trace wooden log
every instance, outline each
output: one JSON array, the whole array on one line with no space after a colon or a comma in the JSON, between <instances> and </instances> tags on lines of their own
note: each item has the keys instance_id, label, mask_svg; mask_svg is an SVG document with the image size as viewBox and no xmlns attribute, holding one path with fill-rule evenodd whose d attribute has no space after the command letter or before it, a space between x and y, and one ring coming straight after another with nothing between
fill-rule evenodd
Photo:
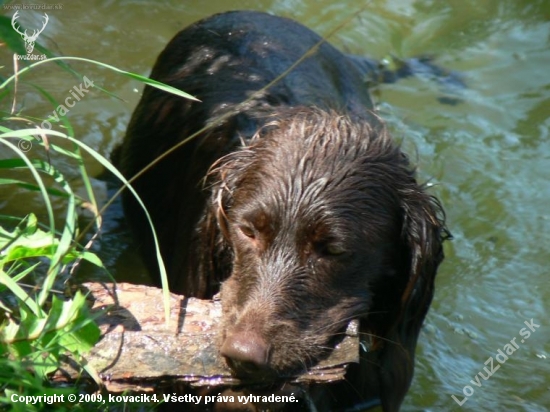
<instances>
[{"instance_id":1,"label":"wooden log","mask_svg":"<svg viewBox=\"0 0 550 412\"><path fill-rule=\"evenodd\" d=\"M221 301L209 301L170 294L170 325L166 327L162 295L162 290L154 287L124 283L112 284L88 283L83 286L88 289L92 300L92 313L97 314L102 337L86 358L88 363L98 374L108 392L151 392L162 382L182 383L191 387L225 387L237 385L253 385L257 382L235 379L219 353L219 329L221 314ZM329 356L303 374L286 377L290 384L303 384L333 382L343 379L348 364L359 362L359 340L357 330L357 324L354 320L349 326L345 337ZM70 360L53 376L55 381L66 381L82 379Z\"/></svg>"}]
</instances>

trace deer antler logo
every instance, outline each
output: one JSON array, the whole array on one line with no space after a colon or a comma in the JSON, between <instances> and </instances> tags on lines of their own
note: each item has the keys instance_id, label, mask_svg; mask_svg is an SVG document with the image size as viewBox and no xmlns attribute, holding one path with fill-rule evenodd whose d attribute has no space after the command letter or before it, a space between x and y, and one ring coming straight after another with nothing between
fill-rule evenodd
<instances>
[{"instance_id":1,"label":"deer antler logo","mask_svg":"<svg viewBox=\"0 0 550 412\"><path fill-rule=\"evenodd\" d=\"M45 28L47 24L49 19L48 15L44 12L44 22L42 28L38 30L36 29L32 31L34 32L30 35L27 34L27 28L23 33L17 25L16 21L18 17L18 11L16 11L12 18L12 26L15 31L20 34L25 42L25 46L27 54L31 54L34 48L37 39L39 35Z\"/></svg>"}]
</instances>

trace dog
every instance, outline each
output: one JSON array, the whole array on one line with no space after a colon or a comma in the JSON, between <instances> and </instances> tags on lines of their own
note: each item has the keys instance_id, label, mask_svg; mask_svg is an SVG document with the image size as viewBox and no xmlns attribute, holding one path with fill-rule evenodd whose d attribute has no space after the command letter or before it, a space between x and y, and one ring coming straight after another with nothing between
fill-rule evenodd
<instances>
[{"instance_id":1,"label":"dog","mask_svg":"<svg viewBox=\"0 0 550 412\"><path fill-rule=\"evenodd\" d=\"M419 332L433 296L436 271L444 256L442 245L447 233L442 205L417 182L414 168L375 111L364 80L371 64L340 52L309 29L292 20L258 12L243 11L218 14L200 21L180 31L160 54L150 77L196 96L199 103L147 86L132 117L120 153L120 169L129 179L169 149L187 140L132 183L153 219L172 292L208 299L220 292L223 309L223 335L219 350L236 376L270 382L302 372L330 353L352 319L358 319L364 343L360 363L349 367L345 381L317 390L317 410L358 410L378 403L387 412L398 411L413 376L415 349ZM159 276L151 232L141 208L130 193L123 194L124 212L149 271Z\"/></svg>"}]
</instances>

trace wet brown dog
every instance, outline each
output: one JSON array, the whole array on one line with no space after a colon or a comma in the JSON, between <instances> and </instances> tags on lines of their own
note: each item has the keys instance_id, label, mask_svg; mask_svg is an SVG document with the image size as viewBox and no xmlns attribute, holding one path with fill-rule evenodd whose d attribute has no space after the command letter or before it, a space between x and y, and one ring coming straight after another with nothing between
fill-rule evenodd
<instances>
[{"instance_id":1,"label":"wet brown dog","mask_svg":"<svg viewBox=\"0 0 550 412\"><path fill-rule=\"evenodd\" d=\"M121 152L121 168L129 178L170 147L209 126L134 182L155 223L172 291L208 299L221 288L224 317L224 338L220 351L237 376L260 378L268 381L304 370L328 353L352 319L360 319L360 332L373 341L360 364L349 369L346 382L326 388L317 410L336 410L379 399L385 411L397 411L412 380L416 340L433 295L434 276L443 256L441 245L445 232L441 207L416 181L413 168L373 111L371 100L363 82L364 68L325 42L288 73L284 73L322 39L294 21L253 12L231 12L200 21L180 32L159 56L151 76L196 96L202 102L192 102L147 86L133 116ZM128 194L124 199L125 211L145 261L153 273L157 272L150 231L136 201Z\"/></svg>"}]
</instances>

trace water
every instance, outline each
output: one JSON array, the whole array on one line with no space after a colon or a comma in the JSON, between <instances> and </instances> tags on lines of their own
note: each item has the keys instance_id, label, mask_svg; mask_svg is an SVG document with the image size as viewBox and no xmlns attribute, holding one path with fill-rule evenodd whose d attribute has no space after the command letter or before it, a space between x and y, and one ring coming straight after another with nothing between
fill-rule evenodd
<instances>
[{"instance_id":1,"label":"water","mask_svg":"<svg viewBox=\"0 0 550 412\"><path fill-rule=\"evenodd\" d=\"M361 1L211 1L207 2L97 1L64 3L62 10L50 11L50 21L40 40L59 53L95 59L146 75L163 46L182 26L215 12L239 8L262 10L295 18L321 34L327 34L340 23L348 21L329 41L348 52L376 57L434 55L439 65L462 72L469 89L462 91L460 105L444 105L437 100L442 94L436 83L423 79L408 79L378 88L374 94L379 108L409 152L416 156L421 177L434 183L433 192L443 201L454 240L446 244L446 259L438 275L434 302L418 347L416 375L403 411L450 411L459 410L550 411L550 323L547 316L550 296L549 269L550 208L550 1L491 0L408 1L398 0L365 2L365 9L355 17L349 17L361 8ZM71 63L76 69L124 100L118 100L97 92L88 93L68 114L80 138L106 156L122 138L131 113L139 98L140 84L89 64ZM113 219L103 240L102 256L118 279L144 280L143 269L136 261L127 238L117 231L117 219ZM78 81L50 63L26 77L62 100ZM51 112L52 108L38 98L33 90L22 85L18 97L28 111L40 117ZM30 198L11 191L0 201L0 213L17 213L36 206ZM480 376L489 357L495 357L513 338L518 347L487 381ZM539 325L526 340L519 332L531 318ZM4 74L11 66L9 55L0 49ZM40 22L40 14L26 12L27 22ZM91 173L99 174L100 167L89 161ZM102 198L106 196L103 182L96 182ZM462 402L469 394L461 408L451 395Z\"/></svg>"}]
</instances>

